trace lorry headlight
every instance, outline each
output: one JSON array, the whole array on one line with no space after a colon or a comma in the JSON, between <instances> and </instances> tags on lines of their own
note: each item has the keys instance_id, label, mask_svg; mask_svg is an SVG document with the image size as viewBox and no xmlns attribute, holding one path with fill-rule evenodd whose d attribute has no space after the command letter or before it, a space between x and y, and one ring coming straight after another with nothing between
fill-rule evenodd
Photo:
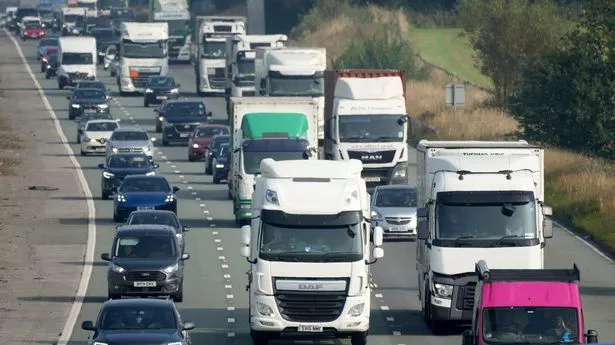
<instances>
[{"instance_id":1,"label":"lorry headlight","mask_svg":"<svg viewBox=\"0 0 615 345\"><path fill-rule=\"evenodd\" d=\"M365 304L363 303L361 303L354 306L348 311L348 315L352 316L353 317L357 317L361 315L363 313Z\"/></svg>"},{"instance_id":2,"label":"lorry headlight","mask_svg":"<svg viewBox=\"0 0 615 345\"><path fill-rule=\"evenodd\" d=\"M446 298L450 298L452 296L453 292L453 286L451 285L436 283L432 283L433 289L434 294L435 292L436 297Z\"/></svg>"},{"instance_id":3,"label":"lorry headlight","mask_svg":"<svg viewBox=\"0 0 615 345\"><path fill-rule=\"evenodd\" d=\"M266 201L272 204L280 206L279 201L278 196L276 191L270 190L268 189L266 192Z\"/></svg>"},{"instance_id":4,"label":"lorry headlight","mask_svg":"<svg viewBox=\"0 0 615 345\"><path fill-rule=\"evenodd\" d=\"M154 91L153 90L148 88L148 89L145 90L145 93L153 93Z\"/></svg>"},{"instance_id":5,"label":"lorry headlight","mask_svg":"<svg viewBox=\"0 0 615 345\"><path fill-rule=\"evenodd\" d=\"M172 93L177 93L180 91L176 88L169 91Z\"/></svg>"},{"instance_id":6,"label":"lorry headlight","mask_svg":"<svg viewBox=\"0 0 615 345\"><path fill-rule=\"evenodd\" d=\"M71 107L76 108L80 108L80 105L78 104L71 104Z\"/></svg>"},{"instance_id":7,"label":"lorry headlight","mask_svg":"<svg viewBox=\"0 0 615 345\"><path fill-rule=\"evenodd\" d=\"M405 179L406 178L407 164L405 163L401 163L399 164L394 167L391 178L393 180L401 179Z\"/></svg>"},{"instance_id":8,"label":"lorry headlight","mask_svg":"<svg viewBox=\"0 0 615 345\"><path fill-rule=\"evenodd\" d=\"M371 212L371 217L373 221L381 221L383 220L382 216L378 213L374 211Z\"/></svg>"},{"instance_id":9,"label":"lorry headlight","mask_svg":"<svg viewBox=\"0 0 615 345\"><path fill-rule=\"evenodd\" d=\"M260 302L256 302L256 308L258 313L263 316L272 317L274 314L272 308L265 304Z\"/></svg>"}]
</instances>

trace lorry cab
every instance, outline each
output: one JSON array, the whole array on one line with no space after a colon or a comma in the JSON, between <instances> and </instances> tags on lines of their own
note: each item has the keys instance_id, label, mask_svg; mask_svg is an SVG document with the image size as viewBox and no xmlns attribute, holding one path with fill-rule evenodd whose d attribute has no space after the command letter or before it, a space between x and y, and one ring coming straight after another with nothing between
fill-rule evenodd
<instances>
[{"instance_id":1,"label":"lorry cab","mask_svg":"<svg viewBox=\"0 0 615 345\"><path fill-rule=\"evenodd\" d=\"M82 29L81 25L83 24L87 12L87 8L77 7L66 7L62 9L62 24L63 22L62 33L64 35L79 35L82 33Z\"/></svg>"},{"instance_id":2,"label":"lorry cab","mask_svg":"<svg viewBox=\"0 0 615 345\"><path fill-rule=\"evenodd\" d=\"M59 66L56 72L58 85L59 90L67 86L75 86L81 80L96 80L96 57L97 51L95 38L91 37L59 37Z\"/></svg>"},{"instance_id":3,"label":"lorry cab","mask_svg":"<svg viewBox=\"0 0 615 345\"><path fill-rule=\"evenodd\" d=\"M154 0L152 3L153 8L150 14L150 21L159 22L167 22L169 29L169 61L190 62L190 51L191 47L190 34L190 14L188 2L185 0Z\"/></svg>"},{"instance_id":4,"label":"lorry cab","mask_svg":"<svg viewBox=\"0 0 615 345\"><path fill-rule=\"evenodd\" d=\"M480 260L475 267L478 281L473 314L472 329L463 333L463 345L520 344L597 343L597 331L589 330L585 335L582 303L579 290L580 272L576 265L571 269L489 269L486 261Z\"/></svg>"}]
</instances>

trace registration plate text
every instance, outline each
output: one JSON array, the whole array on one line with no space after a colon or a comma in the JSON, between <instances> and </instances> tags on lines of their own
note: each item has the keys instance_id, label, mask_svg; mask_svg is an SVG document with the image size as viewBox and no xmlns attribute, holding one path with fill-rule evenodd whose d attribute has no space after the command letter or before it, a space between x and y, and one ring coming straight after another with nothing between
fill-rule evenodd
<instances>
[{"instance_id":1,"label":"registration plate text","mask_svg":"<svg viewBox=\"0 0 615 345\"><path fill-rule=\"evenodd\" d=\"M137 210L154 210L154 207L137 207Z\"/></svg>"},{"instance_id":2,"label":"registration plate text","mask_svg":"<svg viewBox=\"0 0 615 345\"><path fill-rule=\"evenodd\" d=\"M180 137L185 138L191 137L190 136L191 133L182 133L181 132Z\"/></svg>"},{"instance_id":3,"label":"registration plate text","mask_svg":"<svg viewBox=\"0 0 615 345\"><path fill-rule=\"evenodd\" d=\"M156 287L156 282L154 281L142 281L138 282L134 282L134 287Z\"/></svg>"},{"instance_id":4,"label":"registration plate text","mask_svg":"<svg viewBox=\"0 0 615 345\"><path fill-rule=\"evenodd\" d=\"M303 332L322 333L323 331L323 327L319 325L299 325L298 330L299 332Z\"/></svg>"},{"instance_id":5,"label":"registration plate text","mask_svg":"<svg viewBox=\"0 0 615 345\"><path fill-rule=\"evenodd\" d=\"M404 227L396 226L392 227L391 227L388 229L392 232L401 232L405 231Z\"/></svg>"},{"instance_id":6,"label":"registration plate text","mask_svg":"<svg viewBox=\"0 0 615 345\"><path fill-rule=\"evenodd\" d=\"M381 178L379 177L366 177L363 179L367 182L380 182L381 180Z\"/></svg>"},{"instance_id":7,"label":"registration plate text","mask_svg":"<svg viewBox=\"0 0 615 345\"><path fill-rule=\"evenodd\" d=\"M160 100L164 100L168 98L165 96L157 96L156 99Z\"/></svg>"}]
</instances>

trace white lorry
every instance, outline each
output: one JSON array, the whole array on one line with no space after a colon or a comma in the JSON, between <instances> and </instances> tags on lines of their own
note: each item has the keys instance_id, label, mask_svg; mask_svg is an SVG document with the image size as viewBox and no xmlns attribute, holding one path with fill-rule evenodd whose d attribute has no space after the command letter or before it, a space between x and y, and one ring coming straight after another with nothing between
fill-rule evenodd
<instances>
[{"instance_id":1,"label":"white lorry","mask_svg":"<svg viewBox=\"0 0 615 345\"><path fill-rule=\"evenodd\" d=\"M255 62L255 89L257 95L266 96L291 96L312 97L318 100L320 108L318 131L319 147L323 147L324 131L324 72L326 68L326 48L291 48L285 47L283 48L257 48ZM323 156L322 151L318 156Z\"/></svg>"},{"instance_id":2,"label":"white lorry","mask_svg":"<svg viewBox=\"0 0 615 345\"><path fill-rule=\"evenodd\" d=\"M545 239L553 237L551 221L545 217L552 215L552 209L544 205L544 150L525 141L508 142L454 141L433 141L421 140L417 147L417 173L418 239L416 252L418 283L418 295L427 324L436 334L442 331L444 321L471 322L473 309L477 276L473 274L476 262L485 259L493 269L542 269L544 265L544 255Z\"/></svg>"},{"instance_id":3,"label":"white lorry","mask_svg":"<svg viewBox=\"0 0 615 345\"><path fill-rule=\"evenodd\" d=\"M123 22L121 26L120 61L117 82L120 94L124 95L127 93L141 93L145 92L148 78L152 76L166 76L169 70L168 61L168 23L157 23Z\"/></svg>"},{"instance_id":4,"label":"white lorry","mask_svg":"<svg viewBox=\"0 0 615 345\"><path fill-rule=\"evenodd\" d=\"M79 7L66 7L62 9L62 21L63 25L62 30L63 34L77 35L81 34L83 28L79 26L82 25L86 17L87 9Z\"/></svg>"},{"instance_id":5,"label":"white lorry","mask_svg":"<svg viewBox=\"0 0 615 345\"><path fill-rule=\"evenodd\" d=\"M407 184L408 138L408 117L406 109L406 72L399 70L371 69L346 69L344 70L327 70L325 74L324 147L325 159L332 160L360 159L363 163L363 176L370 192L378 185L399 184Z\"/></svg>"},{"instance_id":6,"label":"white lorry","mask_svg":"<svg viewBox=\"0 0 615 345\"><path fill-rule=\"evenodd\" d=\"M191 50L190 29L190 14L188 4L186 0L153 0L153 5L150 21L157 22L164 22L168 23L169 31L169 61L189 62Z\"/></svg>"},{"instance_id":7,"label":"white lorry","mask_svg":"<svg viewBox=\"0 0 615 345\"><path fill-rule=\"evenodd\" d=\"M233 36L246 33L246 17L220 16L202 16L197 18L198 28L198 33L195 37L194 62L196 82L196 91L199 96L212 95L223 95L225 90L226 80L226 39Z\"/></svg>"},{"instance_id":8,"label":"white lorry","mask_svg":"<svg viewBox=\"0 0 615 345\"><path fill-rule=\"evenodd\" d=\"M337 338L350 337L352 345L366 345L370 321L370 303L371 295L369 266L383 256L383 233L380 227L372 228L368 221L370 214L370 198L361 175L362 165L359 160L341 161L316 160L310 161L287 161L277 162L272 159L264 159L260 165L261 176L257 177L253 200L251 225L242 226L242 240L244 245L239 252L250 262L248 292L251 337L254 345L267 345L269 340L284 336L306 338L333 337Z\"/></svg>"},{"instance_id":9,"label":"white lorry","mask_svg":"<svg viewBox=\"0 0 615 345\"><path fill-rule=\"evenodd\" d=\"M58 88L62 89L67 86L74 86L80 80L96 80L96 57L97 51L95 38L91 37L59 37L59 65L56 72L57 78Z\"/></svg>"}]
</instances>

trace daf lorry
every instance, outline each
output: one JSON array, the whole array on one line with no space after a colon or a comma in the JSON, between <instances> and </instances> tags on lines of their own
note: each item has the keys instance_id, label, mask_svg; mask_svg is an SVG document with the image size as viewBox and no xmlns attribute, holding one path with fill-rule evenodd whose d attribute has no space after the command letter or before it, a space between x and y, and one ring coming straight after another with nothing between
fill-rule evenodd
<instances>
[{"instance_id":1,"label":"daf lorry","mask_svg":"<svg viewBox=\"0 0 615 345\"><path fill-rule=\"evenodd\" d=\"M311 160L307 161L279 161L264 159L260 164L261 175L257 177L253 199L251 224L241 227L243 247L239 251L249 261L250 267L248 274L250 333L254 345L267 345L269 341L284 335L307 340L324 337L351 338L351 345L366 345L370 322L370 266L383 256L383 230L379 227L372 228L369 222L370 210L370 198L361 175L362 165L359 160L341 161Z\"/></svg>"},{"instance_id":2,"label":"daf lorry","mask_svg":"<svg viewBox=\"0 0 615 345\"><path fill-rule=\"evenodd\" d=\"M246 34L246 17L218 16L203 16L197 18L197 23L200 23L198 29L198 35L195 35L195 62L194 62L196 81L196 91L199 96L212 95L223 95L225 90L226 80L225 81L226 71L226 39L235 35Z\"/></svg>"},{"instance_id":3,"label":"daf lorry","mask_svg":"<svg viewBox=\"0 0 615 345\"><path fill-rule=\"evenodd\" d=\"M82 30L83 30L82 26L85 20L87 9L79 7L66 7L62 9L62 21L63 25L62 29L63 35L80 35Z\"/></svg>"},{"instance_id":4,"label":"daf lorry","mask_svg":"<svg viewBox=\"0 0 615 345\"><path fill-rule=\"evenodd\" d=\"M191 44L190 37L190 13L188 4L186 0L152 0L152 9L150 21L155 22L164 22L168 23L169 31L169 61L186 62L190 61Z\"/></svg>"},{"instance_id":5,"label":"daf lorry","mask_svg":"<svg viewBox=\"0 0 615 345\"><path fill-rule=\"evenodd\" d=\"M325 159L332 160L360 159L363 163L363 176L370 192L378 185L399 184L407 184L408 137L406 101L406 73L400 70L358 69L328 70L325 73L324 148Z\"/></svg>"},{"instance_id":6,"label":"daf lorry","mask_svg":"<svg viewBox=\"0 0 615 345\"><path fill-rule=\"evenodd\" d=\"M544 204L544 150L523 140L512 142L466 141L433 141L421 140L417 147L417 215L418 219L416 259L417 263L418 295L427 324L434 333L440 333L446 321L471 322L477 281L474 271L476 261L486 260L492 269L543 269L546 239L553 236L551 221L546 216L552 215L552 209Z\"/></svg>"},{"instance_id":7,"label":"daf lorry","mask_svg":"<svg viewBox=\"0 0 615 345\"><path fill-rule=\"evenodd\" d=\"M225 90L227 109L227 113L230 112L230 97L238 97L255 96L254 79L254 67L255 53L254 49L260 47L283 47L287 40L287 36L282 34L276 35L239 35L227 38L226 45L226 86Z\"/></svg>"},{"instance_id":8,"label":"daf lorry","mask_svg":"<svg viewBox=\"0 0 615 345\"><path fill-rule=\"evenodd\" d=\"M59 65L56 72L57 78L58 88L62 89L67 86L75 86L78 81L83 80L96 80L96 56L97 52L96 45L96 40L92 37L59 37Z\"/></svg>"},{"instance_id":9,"label":"daf lorry","mask_svg":"<svg viewBox=\"0 0 615 345\"><path fill-rule=\"evenodd\" d=\"M149 77L154 76L166 76L168 73L168 23L149 23L123 22L121 28L120 61L117 82L120 94L124 95L127 93L144 93Z\"/></svg>"},{"instance_id":10,"label":"daf lorry","mask_svg":"<svg viewBox=\"0 0 615 345\"><path fill-rule=\"evenodd\" d=\"M229 178L230 194L233 201L235 220L241 224L249 221L251 214L251 202L254 185L254 177L259 174L260 161L265 158L273 158L277 160L317 159L317 126L318 104L310 98L256 97L232 98L231 132L230 144L232 153L231 157Z\"/></svg>"}]
</instances>

